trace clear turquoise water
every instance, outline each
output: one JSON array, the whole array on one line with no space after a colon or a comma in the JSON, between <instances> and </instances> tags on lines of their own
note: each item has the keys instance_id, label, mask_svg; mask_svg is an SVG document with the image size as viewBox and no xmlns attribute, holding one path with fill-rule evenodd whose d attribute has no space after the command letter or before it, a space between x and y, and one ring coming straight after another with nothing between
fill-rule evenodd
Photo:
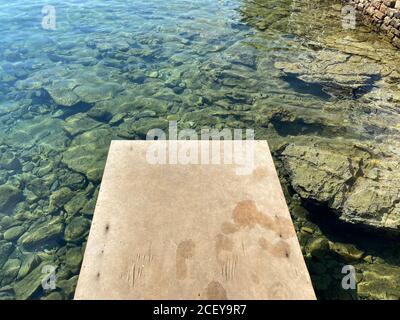
<instances>
[{"instance_id":1,"label":"clear turquoise water","mask_svg":"<svg viewBox=\"0 0 400 320\"><path fill-rule=\"evenodd\" d=\"M0 138L1 145L0 180L3 195L0 202L0 299L57 298L68 299L72 298L109 143L113 139L143 139L147 131L155 127L165 127L169 120L177 120L180 128L254 128L257 138L268 138L274 147L300 136L303 140L315 136L350 139L375 139L377 134L359 122L353 126L340 127L339 123L369 116L359 111L351 88L342 85L332 89L318 72L310 75L308 81L301 80L296 72L282 72L281 63L307 62L316 55L318 45L340 48L331 38L368 37L363 31L342 31L338 6L319 2L330 19L299 1L210 1L157 0L141 1L49 1L56 13L56 30L42 29L42 1L21 1L12 2L0 1ZM45 265L56 267L57 285L55 290L44 290L41 285ZM364 51L372 62L377 50L385 50L387 60L396 53L383 42L377 44L368 40L375 53L362 49L354 49L355 56ZM291 121L289 116L278 119L271 115L271 110L295 110L301 120ZM360 97L369 94L378 78L361 90ZM325 106L331 111L320 114ZM397 120L388 118L389 125ZM335 53L324 58L329 61ZM331 107L340 104L344 109Z\"/></svg>"}]
</instances>

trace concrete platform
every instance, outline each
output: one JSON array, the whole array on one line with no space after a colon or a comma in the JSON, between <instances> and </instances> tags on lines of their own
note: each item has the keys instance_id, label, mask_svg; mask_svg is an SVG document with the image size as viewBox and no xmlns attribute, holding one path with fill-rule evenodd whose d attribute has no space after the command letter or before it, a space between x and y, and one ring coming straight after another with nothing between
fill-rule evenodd
<instances>
[{"instance_id":1,"label":"concrete platform","mask_svg":"<svg viewBox=\"0 0 400 320\"><path fill-rule=\"evenodd\" d=\"M254 141L254 171L246 175L237 175L237 164L154 164L150 164L146 156L148 149L164 142L158 141L113 141L111 145L76 292L75 299L289 299L315 299L315 295L266 141ZM211 143L222 150L224 143L199 141L203 148ZM178 141L178 147L188 147L189 141Z\"/></svg>"}]
</instances>

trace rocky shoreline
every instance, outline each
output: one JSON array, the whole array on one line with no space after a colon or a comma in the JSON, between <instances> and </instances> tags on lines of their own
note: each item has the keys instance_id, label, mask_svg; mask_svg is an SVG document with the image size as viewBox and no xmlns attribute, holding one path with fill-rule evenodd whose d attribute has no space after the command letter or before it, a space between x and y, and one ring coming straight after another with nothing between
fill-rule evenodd
<instances>
[{"instance_id":1,"label":"rocky shoreline","mask_svg":"<svg viewBox=\"0 0 400 320\"><path fill-rule=\"evenodd\" d=\"M354 6L363 22L367 25L371 27L376 31L384 35L395 47L400 48L400 0L343 0L344 3Z\"/></svg>"}]
</instances>

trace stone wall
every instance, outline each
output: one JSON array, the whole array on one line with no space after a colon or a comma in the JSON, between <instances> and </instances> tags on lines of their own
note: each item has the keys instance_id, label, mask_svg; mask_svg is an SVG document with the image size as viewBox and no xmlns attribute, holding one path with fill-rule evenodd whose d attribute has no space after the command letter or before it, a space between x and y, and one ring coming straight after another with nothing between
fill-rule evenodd
<instances>
[{"instance_id":1,"label":"stone wall","mask_svg":"<svg viewBox=\"0 0 400 320\"><path fill-rule=\"evenodd\" d=\"M343 2L354 6L359 13L362 19L367 25L371 25L375 30L386 35L389 39L396 47L400 48L400 0L346 0Z\"/></svg>"}]
</instances>

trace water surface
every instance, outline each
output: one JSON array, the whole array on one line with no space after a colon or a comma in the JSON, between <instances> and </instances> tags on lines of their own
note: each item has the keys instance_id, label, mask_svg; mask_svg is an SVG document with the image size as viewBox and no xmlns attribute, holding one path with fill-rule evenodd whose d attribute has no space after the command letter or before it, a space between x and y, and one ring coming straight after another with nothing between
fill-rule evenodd
<instances>
[{"instance_id":1,"label":"water surface","mask_svg":"<svg viewBox=\"0 0 400 320\"><path fill-rule=\"evenodd\" d=\"M400 99L394 70L399 70L399 54L387 43L361 26L353 30L342 29L340 4L333 1L317 1L309 6L307 1L237 0L214 1L210 0L84 1L49 1L56 13L56 30L42 28L43 2L22 0L13 3L0 1L0 152L0 299L72 299L109 144L112 139L144 139L149 129L168 127L168 121L177 121L179 128L254 128L257 139L268 139L277 156L283 145L293 143L315 148L315 143L365 143L382 144L382 149L397 155L399 120L397 106ZM357 298L357 293L337 291L341 267L345 262L340 257L318 260L308 257L307 261L319 296L323 298ZM315 236L326 237L314 223L298 216L297 211L307 209L288 188L288 198L305 254L307 245L314 238L300 234L300 229L307 225L316 229ZM56 289L42 289L41 282L44 266L54 266L57 275ZM398 263L392 250L381 258L382 247L373 250L367 245L365 252L397 269ZM290 181L282 174L282 182L289 187ZM366 261L358 261L361 274Z\"/></svg>"}]
</instances>

